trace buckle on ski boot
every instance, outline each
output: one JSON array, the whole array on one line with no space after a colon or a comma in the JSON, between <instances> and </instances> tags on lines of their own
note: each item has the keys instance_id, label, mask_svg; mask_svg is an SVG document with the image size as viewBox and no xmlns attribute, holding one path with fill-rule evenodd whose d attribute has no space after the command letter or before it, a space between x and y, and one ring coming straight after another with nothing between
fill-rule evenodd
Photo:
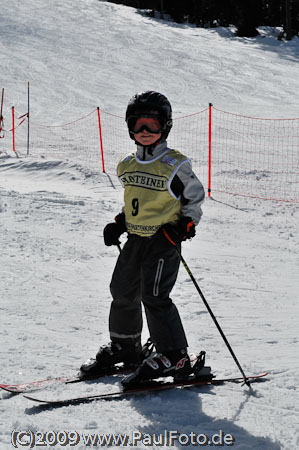
<instances>
[{"instance_id":1,"label":"buckle on ski boot","mask_svg":"<svg viewBox=\"0 0 299 450\"><path fill-rule=\"evenodd\" d=\"M205 359L206 353L205 351L201 351L197 358L197 360L194 365L193 367L193 371L195 379L204 380L210 380L214 378L214 376L211 372L211 367L209 366L205 366Z\"/></svg>"},{"instance_id":2,"label":"buckle on ski boot","mask_svg":"<svg viewBox=\"0 0 299 450\"><path fill-rule=\"evenodd\" d=\"M143 344L140 356L140 362L144 361L143 360L148 358L152 353L155 345L152 341L151 338L148 338L148 339L144 345Z\"/></svg>"}]
</instances>

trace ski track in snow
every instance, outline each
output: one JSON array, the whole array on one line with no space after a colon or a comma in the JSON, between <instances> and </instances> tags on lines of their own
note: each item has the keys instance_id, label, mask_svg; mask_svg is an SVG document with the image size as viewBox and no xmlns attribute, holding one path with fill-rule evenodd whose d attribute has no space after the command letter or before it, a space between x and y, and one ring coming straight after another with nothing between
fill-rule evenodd
<instances>
[{"instance_id":1,"label":"ski track in snow","mask_svg":"<svg viewBox=\"0 0 299 450\"><path fill-rule=\"evenodd\" d=\"M231 385L180 390L108 402L96 402L57 409L40 409L21 396L0 392L0 450L9 448L11 430L71 430L94 433L130 433L135 430L156 435L167 430L212 434L221 430L234 435L236 449L298 449L298 312L298 205L232 196L216 193L213 199L207 199L203 207L204 215L195 239L184 244L184 256L246 373L255 374L267 370L270 374L267 382L254 385L254 394L249 396L247 387ZM31 116L35 121L53 124L82 116L98 104L108 111L123 114L128 99L135 91L150 88L163 91L172 101L176 115L198 111L212 100L219 109L266 117L298 117L298 106L294 93L298 92L298 39L286 43L278 42L273 34L253 39L232 39L232 31L223 29L208 30L162 22L145 17L134 9L95 0L57 2L12 0L2 5L0 22L1 86L5 87L4 118L8 129L11 104L22 113L26 110L26 80L30 80L32 97ZM0 152L0 225L1 241L0 264L0 290L1 382L15 383L73 374L87 357L94 356L100 345L108 341L107 321L111 299L108 285L119 250L103 246L102 232L104 225L113 219L122 206L122 190L113 176L93 173L75 163L66 162L63 154L54 161L49 154L41 158L12 158ZM191 351L207 350L207 363L218 377L240 375L237 368L187 274L182 266L172 296L181 312ZM110 379L69 386L51 384L45 389L48 396L91 395L118 387L117 379ZM9 151L11 144L4 138L0 143L0 151ZM147 339L148 331L145 325L143 338ZM86 448L81 442L76 448Z\"/></svg>"}]
</instances>

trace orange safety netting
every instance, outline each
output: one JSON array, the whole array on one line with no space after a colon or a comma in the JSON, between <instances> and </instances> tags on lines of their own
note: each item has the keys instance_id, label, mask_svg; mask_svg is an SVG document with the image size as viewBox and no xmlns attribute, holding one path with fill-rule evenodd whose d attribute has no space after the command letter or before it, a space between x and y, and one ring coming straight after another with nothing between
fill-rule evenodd
<instances>
[{"instance_id":1,"label":"orange safety netting","mask_svg":"<svg viewBox=\"0 0 299 450\"><path fill-rule=\"evenodd\" d=\"M175 118L168 140L169 146L178 149L192 160L193 169L204 185L206 189L210 188L212 193L216 192L290 202L299 202L299 119L263 119L233 114L211 107L197 113ZM30 155L43 155L69 161L83 166L93 173L98 173L104 169L107 173L114 174L119 159L135 149L135 145L129 136L124 118L104 111L95 110L86 116L66 124L55 126L40 125L30 120ZM27 129L28 115L22 115L22 121L15 129L15 141L16 149L19 154L26 154L27 144Z\"/></svg>"}]
</instances>

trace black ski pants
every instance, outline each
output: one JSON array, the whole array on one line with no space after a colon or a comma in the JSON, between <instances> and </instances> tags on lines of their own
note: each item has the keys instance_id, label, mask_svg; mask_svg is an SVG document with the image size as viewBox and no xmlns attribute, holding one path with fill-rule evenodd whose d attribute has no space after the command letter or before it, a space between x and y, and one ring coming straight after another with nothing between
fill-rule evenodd
<instances>
[{"instance_id":1,"label":"black ski pants","mask_svg":"<svg viewBox=\"0 0 299 450\"><path fill-rule=\"evenodd\" d=\"M121 342L122 339L137 341L141 339L142 323L142 302L143 304L151 339L154 343L158 352L182 349L188 346L185 334L178 311L176 307L169 296L177 278L180 263L180 259L174 246L169 243L161 231L149 239L130 234L119 256L114 271L110 287L113 299L111 306L109 320L109 330L112 341Z\"/></svg>"}]
</instances>

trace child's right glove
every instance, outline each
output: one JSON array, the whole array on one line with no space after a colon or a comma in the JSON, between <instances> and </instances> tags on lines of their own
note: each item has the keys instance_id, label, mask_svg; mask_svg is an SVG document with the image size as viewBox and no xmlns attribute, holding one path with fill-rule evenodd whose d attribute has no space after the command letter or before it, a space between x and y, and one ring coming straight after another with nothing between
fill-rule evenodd
<instances>
[{"instance_id":1,"label":"child's right glove","mask_svg":"<svg viewBox=\"0 0 299 450\"><path fill-rule=\"evenodd\" d=\"M123 213L119 213L115 218L115 222L107 224L104 229L103 233L104 237L104 242L106 246L117 245L121 244L120 243L119 238L121 234L123 234L126 230L125 214Z\"/></svg>"},{"instance_id":2,"label":"child's right glove","mask_svg":"<svg viewBox=\"0 0 299 450\"><path fill-rule=\"evenodd\" d=\"M176 245L185 240L194 237L196 233L195 226L194 222L192 218L183 216L177 223L173 224L169 223L163 226L162 230L166 238L174 245Z\"/></svg>"}]
</instances>

